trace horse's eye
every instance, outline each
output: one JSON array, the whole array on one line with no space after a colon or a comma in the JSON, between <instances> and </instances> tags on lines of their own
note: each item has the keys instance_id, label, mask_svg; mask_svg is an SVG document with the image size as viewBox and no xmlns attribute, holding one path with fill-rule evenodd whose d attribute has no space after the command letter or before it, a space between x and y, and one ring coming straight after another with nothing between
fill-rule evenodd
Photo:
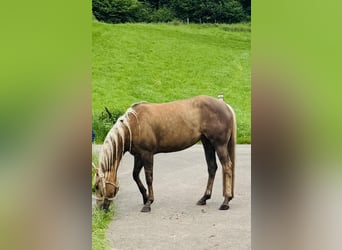
<instances>
[{"instance_id":1,"label":"horse's eye","mask_svg":"<svg viewBox=\"0 0 342 250\"><path fill-rule=\"evenodd\" d=\"M100 189L99 188L98 184L96 184L95 187L96 190Z\"/></svg>"}]
</instances>

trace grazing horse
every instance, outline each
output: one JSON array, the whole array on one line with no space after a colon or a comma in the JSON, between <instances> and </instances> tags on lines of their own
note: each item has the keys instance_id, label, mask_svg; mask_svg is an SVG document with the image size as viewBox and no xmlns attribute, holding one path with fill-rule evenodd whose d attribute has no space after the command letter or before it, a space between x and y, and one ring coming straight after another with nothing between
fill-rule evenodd
<instances>
[{"instance_id":1,"label":"grazing horse","mask_svg":"<svg viewBox=\"0 0 342 250\"><path fill-rule=\"evenodd\" d=\"M154 199L152 183L153 179L153 154L179 151L188 148L201 140L204 148L209 177L204 195L196 204L205 206L206 200L210 199L217 166L215 151L221 163L223 171L223 192L224 200L219 209L224 210L229 208L228 202L234 197L234 171L235 159L236 125L235 115L233 109L221 100L206 96L198 96L193 98L166 103L156 104L144 102L133 104L117 121L107 135L101 150L99 158L99 166L95 168L95 188L97 199L97 204L107 211L109 206L119 189L117 178L117 171L121 160L125 152L129 151L134 157L134 164L133 177L142 195L144 205L141 212L149 212ZM148 192L139 178L139 172L144 168Z\"/></svg>"}]
</instances>

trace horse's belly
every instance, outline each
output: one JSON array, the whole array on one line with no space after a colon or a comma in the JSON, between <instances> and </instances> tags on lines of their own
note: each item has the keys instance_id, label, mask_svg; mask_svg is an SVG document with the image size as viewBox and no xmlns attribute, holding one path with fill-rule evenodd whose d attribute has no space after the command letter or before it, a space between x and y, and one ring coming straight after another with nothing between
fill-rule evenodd
<instances>
[{"instance_id":1,"label":"horse's belly","mask_svg":"<svg viewBox=\"0 0 342 250\"><path fill-rule=\"evenodd\" d=\"M194 142L190 144L185 144L179 145L181 144L176 145L172 145L164 146L163 145L157 148L155 153L166 153L180 151L190 147L196 143L198 141Z\"/></svg>"},{"instance_id":2,"label":"horse's belly","mask_svg":"<svg viewBox=\"0 0 342 250\"><path fill-rule=\"evenodd\" d=\"M179 151L187 148L193 145L199 141L201 135L199 132L187 130L188 131L175 131L171 133L170 132L159 137L157 141L157 152L170 152Z\"/></svg>"}]
</instances>

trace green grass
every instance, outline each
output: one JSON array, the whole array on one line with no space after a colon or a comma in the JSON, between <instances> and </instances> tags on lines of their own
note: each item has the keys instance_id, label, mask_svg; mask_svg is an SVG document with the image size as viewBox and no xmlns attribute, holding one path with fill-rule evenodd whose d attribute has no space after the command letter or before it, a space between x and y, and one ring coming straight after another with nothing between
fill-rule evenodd
<instances>
[{"instance_id":1,"label":"green grass","mask_svg":"<svg viewBox=\"0 0 342 250\"><path fill-rule=\"evenodd\" d=\"M92 249L95 250L99 250L110 249L110 243L108 239L106 237L106 230L108 226L114 215L113 209L111 208L107 213L102 210L94 208L92 212Z\"/></svg>"},{"instance_id":2,"label":"green grass","mask_svg":"<svg viewBox=\"0 0 342 250\"><path fill-rule=\"evenodd\" d=\"M108 239L106 237L106 230L109 224L113 218L114 216L114 210L112 206L111 205L109 212L106 213L102 210L95 208L93 208L92 213L92 249L95 250L103 250L110 249L110 243ZM92 154L92 160L97 166L98 160L98 155L96 154ZM92 172L92 176L93 178L95 173L93 170ZM94 184L92 181L92 188Z\"/></svg>"},{"instance_id":3,"label":"green grass","mask_svg":"<svg viewBox=\"0 0 342 250\"><path fill-rule=\"evenodd\" d=\"M93 26L92 80L93 84L92 97L93 119L93 126L97 135L96 142L101 143L104 137L99 119L98 119L105 106L114 111L124 111L133 103L138 101L165 102L204 94L215 97L220 93L224 94L226 102L232 106L236 113L238 128L238 143L251 143L251 112L250 35L250 24L223 25L213 25L131 24L106 24L94 21Z\"/></svg>"}]
</instances>

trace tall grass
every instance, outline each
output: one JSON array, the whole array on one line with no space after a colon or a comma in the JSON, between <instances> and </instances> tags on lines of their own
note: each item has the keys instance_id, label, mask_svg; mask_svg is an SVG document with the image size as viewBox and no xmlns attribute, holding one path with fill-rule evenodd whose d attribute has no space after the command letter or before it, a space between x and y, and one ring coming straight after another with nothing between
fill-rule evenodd
<instances>
[{"instance_id":1,"label":"tall grass","mask_svg":"<svg viewBox=\"0 0 342 250\"><path fill-rule=\"evenodd\" d=\"M250 73L250 24L229 25L225 24L206 25L139 24L106 24L98 22L93 22L93 36L92 70L93 88L92 94L93 110L93 126L95 130L97 143L102 143L107 128L99 118L107 106L110 110L124 112L131 104L138 101L165 102L204 94L216 97L220 93L224 94L226 102L230 104L235 110L238 124L237 143L250 143L251 94Z\"/></svg>"}]
</instances>

